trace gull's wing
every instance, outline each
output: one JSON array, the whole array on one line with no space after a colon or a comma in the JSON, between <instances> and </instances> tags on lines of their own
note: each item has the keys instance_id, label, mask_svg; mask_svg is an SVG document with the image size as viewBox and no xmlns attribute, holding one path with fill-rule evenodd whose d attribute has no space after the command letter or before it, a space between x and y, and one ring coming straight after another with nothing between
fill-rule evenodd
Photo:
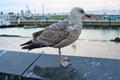
<instances>
[{"instance_id":1,"label":"gull's wing","mask_svg":"<svg viewBox=\"0 0 120 80\"><path fill-rule=\"evenodd\" d=\"M51 47L57 44L61 41L65 39L66 39L70 32L68 29L68 25L69 26L67 21L62 22L56 23L44 29L44 31L40 31L33 33L33 42L35 40L37 42L43 45L47 46L51 46Z\"/></svg>"}]
</instances>

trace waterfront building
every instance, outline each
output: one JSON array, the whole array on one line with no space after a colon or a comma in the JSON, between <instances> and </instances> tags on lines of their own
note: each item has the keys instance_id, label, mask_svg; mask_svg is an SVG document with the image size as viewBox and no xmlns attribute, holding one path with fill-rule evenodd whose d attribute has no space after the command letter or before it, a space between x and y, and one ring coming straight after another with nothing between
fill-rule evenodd
<instances>
[{"instance_id":1,"label":"waterfront building","mask_svg":"<svg viewBox=\"0 0 120 80\"><path fill-rule=\"evenodd\" d=\"M16 13L15 15L13 12L9 12L8 14L3 14L3 12L1 12L0 17L0 26L8 26L13 24L11 22L18 20L17 19Z\"/></svg>"},{"instance_id":2,"label":"waterfront building","mask_svg":"<svg viewBox=\"0 0 120 80\"><path fill-rule=\"evenodd\" d=\"M89 11L85 12L87 13L92 17L90 18L85 17L82 19L91 20L110 20L108 19L115 20L120 20L120 10L100 10L96 11ZM44 13L44 16L43 13L39 13L41 14L37 14L36 19L39 20L47 18L45 17L48 16L52 19L58 20L63 19L67 19L69 14L70 13Z\"/></svg>"},{"instance_id":3,"label":"waterfront building","mask_svg":"<svg viewBox=\"0 0 120 80\"><path fill-rule=\"evenodd\" d=\"M89 12L86 12L90 14L92 19L99 20L110 20L108 19L115 20L120 20L120 10L101 10L97 11L87 11Z\"/></svg>"},{"instance_id":4,"label":"waterfront building","mask_svg":"<svg viewBox=\"0 0 120 80\"><path fill-rule=\"evenodd\" d=\"M25 19L25 14L23 10L21 10L20 15L20 19L23 20Z\"/></svg>"},{"instance_id":5,"label":"waterfront building","mask_svg":"<svg viewBox=\"0 0 120 80\"><path fill-rule=\"evenodd\" d=\"M12 12L10 12L8 13L9 19L11 22L17 20L17 15Z\"/></svg>"},{"instance_id":6,"label":"waterfront building","mask_svg":"<svg viewBox=\"0 0 120 80\"><path fill-rule=\"evenodd\" d=\"M0 14L0 19L8 20L11 21L16 20L16 14L12 13L14 12L10 12L7 14Z\"/></svg>"},{"instance_id":7,"label":"waterfront building","mask_svg":"<svg viewBox=\"0 0 120 80\"><path fill-rule=\"evenodd\" d=\"M0 19L10 20L9 19L9 15L7 14L0 14Z\"/></svg>"},{"instance_id":8,"label":"waterfront building","mask_svg":"<svg viewBox=\"0 0 120 80\"><path fill-rule=\"evenodd\" d=\"M33 15L30 9L29 8L27 4L26 9L26 11L24 15L25 19L32 19L33 17Z\"/></svg>"}]
</instances>

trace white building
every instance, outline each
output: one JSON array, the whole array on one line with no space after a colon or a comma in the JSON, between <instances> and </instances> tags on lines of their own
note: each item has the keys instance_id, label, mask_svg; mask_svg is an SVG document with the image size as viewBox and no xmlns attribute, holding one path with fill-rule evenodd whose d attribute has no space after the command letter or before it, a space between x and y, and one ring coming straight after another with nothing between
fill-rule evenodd
<instances>
[{"instance_id":1,"label":"white building","mask_svg":"<svg viewBox=\"0 0 120 80\"><path fill-rule=\"evenodd\" d=\"M0 26L7 26L11 25L10 21L8 20L0 19Z\"/></svg>"},{"instance_id":2,"label":"white building","mask_svg":"<svg viewBox=\"0 0 120 80\"><path fill-rule=\"evenodd\" d=\"M8 20L11 21L16 20L17 16L12 12L11 12L7 14L0 14L0 19Z\"/></svg>"},{"instance_id":3,"label":"white building","mask_svg":"<svg viewBox=\"0 0 120 80\"><path fill-rule=\"evenodd\" d=\"M87 11L86 13L90 14L101 15L120 15L120 10L96 10L94 11Z\"/></svg>"},{"instance_id":4,"label":"white building","mask_svg":"<svg viewBox=\"0 0 120 80\"><path fill-rule=\"evenodd\" d=\"M17 18L17 16L13 13L11 12L7 14L3 14L1 11L2 14L0 14L0 26L6 26L11 25L11 22L16 20Z\"/></svg>"}]
</instances>

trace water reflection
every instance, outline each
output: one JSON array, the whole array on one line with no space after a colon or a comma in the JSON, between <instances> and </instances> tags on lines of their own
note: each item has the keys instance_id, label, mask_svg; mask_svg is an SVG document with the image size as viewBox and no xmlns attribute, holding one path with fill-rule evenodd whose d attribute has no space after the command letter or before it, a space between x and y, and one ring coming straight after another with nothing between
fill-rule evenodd
<instances>
[{"instance_id":1,"label":"water reflection","mask_svg":"<svg viewBox=\"0 0 120 80\"><path fill-rule=\"evenodd\" d=\"M76 45L75 43L71 45L72 48L75 52L77 47Z\"/></svg>"},{"instance_id":2,"label":"water reflection","mask_svg":"<svg viewBox=\"0 0 120 80\"><path fill-rule=\"evenodd\" d=\"M83 29L81 34L80 37L80 38L85 39L89 39L89 40L93 39L100 40L109 40L116 37L120 37L120 30L108 29Z\"/></svg>"},{"instance_id":3,"label":"water reflection","mask_svg":"<svg viewBox=\"0 0 120 80\"><path fill-rule=\"evenodd\" d=\"M81 75L82 74L78 73L75 69L70 66L66 68L60 66L58 67L49 67L43 68L39 66L34 66L33 70L34 71L32 72L38 76L42 77L43 80L84 80Z\"/></svg>"}]
</instances>

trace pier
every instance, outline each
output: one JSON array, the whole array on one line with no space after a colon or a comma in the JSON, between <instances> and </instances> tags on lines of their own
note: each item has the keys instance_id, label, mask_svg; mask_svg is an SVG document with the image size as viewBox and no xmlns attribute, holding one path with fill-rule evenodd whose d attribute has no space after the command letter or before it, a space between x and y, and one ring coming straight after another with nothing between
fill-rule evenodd
<instances>
[{"instance_id":1,"label":"pier","mask_svg":"<svg viewBox=\"0 0 120 80\"><path fill-rule=\"evenodd\" d=\"M86 28L107 28L105 29L109 28L113 28L114 29L115 28L116 29L120 28L120 20L83 20L83 27ZM37 25L39 27L43 27L48 26L52 24L63 20L51 20L47 19L49 20L21 20L19 25L17 21L11 21L12 24L17 26L21 26L22 28L22 25L26 25L31 26Z\"/></svg>"}]
</instances>

